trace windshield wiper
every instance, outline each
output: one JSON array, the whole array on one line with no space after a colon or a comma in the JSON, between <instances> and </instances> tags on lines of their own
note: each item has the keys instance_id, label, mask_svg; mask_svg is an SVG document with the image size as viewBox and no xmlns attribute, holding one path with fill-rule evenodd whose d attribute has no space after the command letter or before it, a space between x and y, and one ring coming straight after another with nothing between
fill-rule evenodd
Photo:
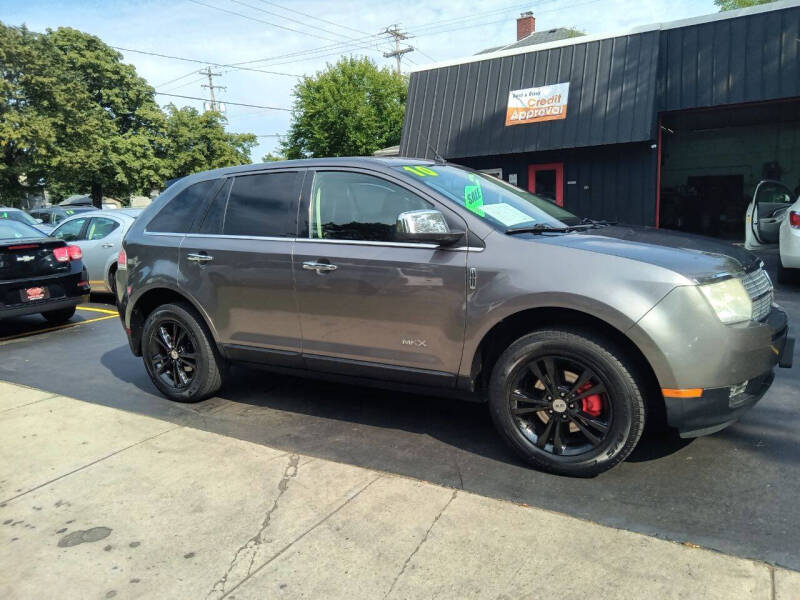
<instances>
[{"instance_id":1,"label":"windshield wiper","mask_svg":"<svg viewBox=\"0 0 800 600\"><path fill-rule=\"evenodd\" d=\"M542 223L539 223L534 225L528 226L509 228L506 229L506 234L527 233L532 233L536 234L553 232L558 233L564 233L574 231L580 231L594 227L594 225L588 224L575 225L571 226L557 227L550 226Z\"/></svg>"}]
</instances>

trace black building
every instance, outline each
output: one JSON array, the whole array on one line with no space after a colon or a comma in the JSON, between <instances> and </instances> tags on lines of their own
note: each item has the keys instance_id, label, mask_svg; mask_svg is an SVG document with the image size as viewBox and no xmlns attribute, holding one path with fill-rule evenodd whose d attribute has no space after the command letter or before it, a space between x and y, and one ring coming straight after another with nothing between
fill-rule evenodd
<instances>
[{"instance_id":1,"label":"black building","mask_svg":"<svg viewBox=\"0 0 800 600\"><path fill-rule=\"evenodd\" d=\"M511 182L552 199L580 216L675 228L731 238L743 238L745 207L760 178L781 179L793 189L800 185L800 2L791 0L676 22L643 27L616 35L574 37L531 46L518 43L501 50L428 67L411 74L400 155L432 158L435 151L450 161L496 173Z\"/></svg>"}]
</instances>

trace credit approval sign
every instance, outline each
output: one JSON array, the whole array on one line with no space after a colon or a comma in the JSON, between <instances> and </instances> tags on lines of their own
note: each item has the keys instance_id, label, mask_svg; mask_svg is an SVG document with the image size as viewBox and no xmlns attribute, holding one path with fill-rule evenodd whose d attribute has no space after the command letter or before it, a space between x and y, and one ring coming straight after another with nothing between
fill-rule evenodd
<instances>
[{"instance_id":1,"label":"credit approval sign","mask_svg":"<svg viewBox=\"0 0 800 600\"><path fill-rule=\"evenodd\" d=\"M569 82L510 91L508 101L505 125L508 126L554 120L565 119L567 115L567 108L569 89Z\"/></svg>"}]
</instances>

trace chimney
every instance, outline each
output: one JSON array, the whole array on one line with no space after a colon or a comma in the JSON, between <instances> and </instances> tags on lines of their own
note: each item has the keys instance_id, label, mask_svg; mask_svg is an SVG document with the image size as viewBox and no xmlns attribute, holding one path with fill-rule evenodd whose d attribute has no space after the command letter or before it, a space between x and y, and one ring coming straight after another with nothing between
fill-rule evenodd
<instances>
[{"instance_id":1,"label":"chimney","mask_svg":"<svg viewBox=\"0 0 800 600\"><path fill-rule=\"evenodd\" d=\"M517 21L517 42L531 34L535 31L535 19L531 11L526 11L521 14Z\"/></svg>"}]
</instances>

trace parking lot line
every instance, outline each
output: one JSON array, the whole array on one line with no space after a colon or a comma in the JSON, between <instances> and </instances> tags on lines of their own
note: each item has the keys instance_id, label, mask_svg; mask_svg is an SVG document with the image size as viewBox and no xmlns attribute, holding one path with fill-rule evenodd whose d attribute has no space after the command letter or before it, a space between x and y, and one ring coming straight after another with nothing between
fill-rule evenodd
<instances>
[{"instance_id":1,"label":"parking lot line","mask_svg":"<svg viewBox=\"0 0 800 600\"><path fill-rule=\"evenodd\" d=\"M105 316L89 319L82 321L71 322L56 326L18 334L4 337L0 337L0 342L3 342L26 337L73 327L100 321L116 318L118 314L114 313Z\"/></svg>"},{"instance_id":2,"label":"parking lot line","mask_svg":"<svg viewBox=\"0 0 800 600\"><path fill-rule=\"evenodd\" d=\"M115 310L84 306L78 306L76 310L90 311L95 312L112 315L118 315L118 312Z\"/></svg>"}]
</instances>

